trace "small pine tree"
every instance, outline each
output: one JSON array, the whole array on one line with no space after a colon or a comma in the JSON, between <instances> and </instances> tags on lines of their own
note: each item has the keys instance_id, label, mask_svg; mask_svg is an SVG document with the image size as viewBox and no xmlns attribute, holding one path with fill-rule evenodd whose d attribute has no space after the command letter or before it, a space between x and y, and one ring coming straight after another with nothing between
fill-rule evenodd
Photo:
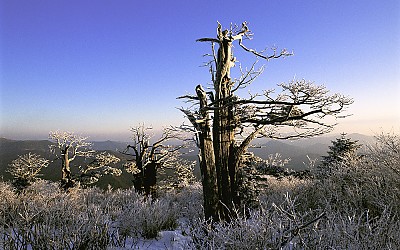
<instances>
[{"instance_id":1,"label":"small pine tree","mask_svg":"<svg viewBox=\"0 0 400 250\"><path fill-rule=\"evenodd\" d=\"M331 173L333 166L337 166L344 163L351 161L358 161L361 157L357 151L363 145L359 144L357 140L354 141L350 138L346 138L346 133L342 133L340 138L335 138L337 139L332 141L332 146L329 146L328 156L322 156L321 164L323 165L319 167L326 173Z\"/></svg>"}]
</instances>

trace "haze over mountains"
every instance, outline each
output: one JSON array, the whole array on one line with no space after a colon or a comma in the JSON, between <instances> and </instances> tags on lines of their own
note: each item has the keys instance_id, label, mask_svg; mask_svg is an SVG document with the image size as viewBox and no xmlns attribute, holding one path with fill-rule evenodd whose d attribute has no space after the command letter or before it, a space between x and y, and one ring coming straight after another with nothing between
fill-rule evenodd
<instances>
[{"instance_id":1,"label":"haze over mountains","mask_svg":"<svg viewBox=\"0 0 400 250\"><path fill-rule=\"evenodd\" d=\"M326 154L331 143L330 142L341 136L339 134L334 136L323 136L312 138L293 141L283 140L259 140L254 143L258 146L248 150L260 157L266 159L269 155L278 153L284 158L291 158L290 162L285 167L297 170L305 169L304 163L308 163L308 157L312 159L317 159ZM8 181L11 177L7 170L9 164L20 155L30 152L38 154L47 159L54 159L49 150L49 146L52 142L45 140L12 140L4 138L0 138L0 177ZM120 157L124 157L120 152L126 148L127 142L109 141L93 141L92 149L99 151L107 151ZM132 176L124 171L121 177L104 177L98 186L106 187L109 183L114 187L125 187L131 185ZM45 179L59 180L60 176L60 162L54 161L48 168L44 169L43 174ZM373 143L373 137L360 134L349 134L347 137L357 141L363 145L367 145ZM197 160L196 150L190 154L183 156L190 160ZM199 177L199 169L195 169L195 174ZM74 162L76 165L80 162Z\"/></svg>"}]
</instances>

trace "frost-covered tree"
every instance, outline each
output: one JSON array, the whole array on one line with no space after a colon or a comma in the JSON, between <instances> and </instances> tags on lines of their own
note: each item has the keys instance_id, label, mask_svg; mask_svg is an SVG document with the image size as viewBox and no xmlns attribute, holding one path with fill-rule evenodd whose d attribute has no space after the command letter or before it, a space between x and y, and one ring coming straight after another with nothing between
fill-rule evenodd
<instances>
[{"instance_id":1,"label":"frost-covered tree","mask_svg":"<svg viewBox=\"0 0 400 250\"><path fill-rule=\"evenodd\" d=\"M86 158L90 157L94 155L94 151L90 148L92 144L86 141L89 138L79 135L72 133L74 132L60 131L54 131L56 132L51 131L48 138L54 142L54 144L50 145L50 150L56 157L56 159L61 159L61 169L62 173L61 180L62 186L67 189L74 186L74 182L73 177L71 171L70 163L78 157L82 157Z\"/></svg>"},{"instance_id":2,"label":"frost-covered tree","mask_svg":"<svg viewBox=\"0 0 400 250\"><path fill-rule=\"evenodd\" d=\"M196 165L196 161L191 161L183 158L181 153L178 152L170 155L163 164L160 170L160 174L164 176L164 180L162 182L162 188L172 189L176 189L180 190L193 184L196 182L196 178L194 174L194 169Z\"/></svg>"},{"instance_id":3,"label":"frost-covered tree","mask_svg":"<svg viewBox=\"0 0 400 250\"><path fill-rule=\"evenodd\" d=\"M98 153L91 149L92 143L87 141L88 137L64 131L57 131L49 133L49 139L55 143L50 146L50 150L56 157L56 159L61 159L61 171L62 169L61 183L62 187L66 189L73 187L76 181L84 181L86 185L87 183L95 183L101 176L106 174L119 175L121 174L121 170L111 166L111 165L116 163L120 160L115 156L104 152L102 153ZM79 170L77 176L73 176L71 169L71 163L78 158L76 157L82 157L90 162L84 166L79 166Z\"/></svg>"},{"instance_id":4,"label":"frost-covered tree","mask_svg":"<svg viewBox=\"0 0 400 250\"><path fill-rule=\"evenodd\" d=\"M12 161L9 166L8 172L13 176L14 180L14 184L19 190L27 186L28 186L38 178L39 173L43 168L48 166L49 160L44 158L39 155L29 152L28 154L18 156L18 158Z\"/></svg>"},{"instance_id":5,"label":"frost-covered tree","mask_svg":"<svg viewBox=\"0 0 400 250\"><path fill-rule=\"evenodd\" d=\"M89 163L79 167L79 173L78 178L81 183L88 184L92 184L97 182L101 177L105 175L109 175L118 176L122 174L122 170L113 166L119 162L120 162L120 159L114 155L106 152L95 153L91 158Z\"/></svg>"},{"instance_id":6,"label":"frost-covered tree","mask_svg":"<svg viewBox=\"0 0 400 250\"><path fill-rule=\"evenodd\" d=\"M331 131L334 125L324 118L332 117L339 118L343 110L352 103L351 99L340 94L330 94L326 88L305 80L294 80L288 83L282 83L278 85L281 90L277 93L273 90L265 90L261 93L255 93L243 98L237 95L241 90L246 88L262 73L264 68L256 69L254 64L249 68L244 68L240 65L237 79L231 75L231 69L238 61L233 53L234 42L240 48L259 59L268 61L293 55L285 49L279 50L273 47L269 56L267 51L259 52L246 46L243 41L252 38L252 34L245 21L240 27L232 25L226 30L218 23L216 38L200 38L198 42L207 42L211 44L210 60L207 64L211 77L211 83L207 90L201 84L195 87L196 95L189 94L179 97L191 104L188 108L180 108L193 126L197 137L200 150L200 165L202 177L205 217L217 220L228 220L235 214L231 213L235 207L240 207L240 197L238 189L237 177L240 166L241 157L246 151L252 140L258 137L280 138L302 138L320 135ZM218 50L214 49L217 44Z\"/></svg>"},{"instance_id":7,"label":"frost-covered tree","mask_svg":"<svg viewBox=\"0 0 400 250\"><path fill-rule=\"evenodd\" d=\"M133 182L136 191L148 195L156 196L157 171L172 157L176 157L180 149L184 148L185 144L180 144L168 145L167 142L174 139L181 139L181 135L173 128L164 128L161 136L156 139L152 127L148 127L143 124L130 128L132 143L127 146L124 152L122 153L131 157L125 165L127 171L133 174L134 178Z\"/></svg>"},{"instance_id":8,"label":"frost-covered tree","mask_svg":"<svg viewBox=\"0 0 400 250\"><path fill-rule=\"evenodd\" d=\"M357 142L359 141L354 141L350 138L347 138L345 133L343 133L340 138L336 138L336 140L333 140L331 146L329 146L329 151L327 152L328 156L322 156L322 165L325 166L329 166L335 164L341 163L350 160L348 159L356 160L360 158L362 156L359 156L357 151L362 146Z\"/></svg>"},{"instance_id":9,"label":"frost-covered tree","mask_svg":"<svg viewBox=\"0 0 400 250\"><path fill-rule=\"evenodd\" d=\"M382 133L375 136L376 144L369 146L369 149L371 157L375 162L379 162L384 164L388 168L396 175L394 176L400 176L400 135L392 133Z\"/></svg>"}]
</instances>

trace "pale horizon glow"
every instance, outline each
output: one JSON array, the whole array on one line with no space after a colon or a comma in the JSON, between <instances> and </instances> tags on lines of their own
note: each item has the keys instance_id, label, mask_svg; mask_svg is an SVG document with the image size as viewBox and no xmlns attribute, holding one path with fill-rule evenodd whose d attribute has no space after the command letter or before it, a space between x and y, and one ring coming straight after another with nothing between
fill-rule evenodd
<instances>
[{"instance_id":1,"label":"pale horizon glow","mask_svg":"<svg viewBox=\"0 0 400 250\"><path fill-rule=\"evenodd\" d=\"M294 51L295 56L258 63L266 66L264 74L248 88L253 92L274 88L278 90L276 84L289 81L294 78L311 80L318 84L323 84L333 93L340 93L355 99L347 113L353 116L338 120L339 124L332 133L359 133L371 135L383 132L400 133L400 2L395 0L381 1L370 0L362 1L247 1L127 1L56 1L44 0L32 1L23 0L19 1L0 1L0 137L12 139L47 139L49 131L64 130L90 136L94 140L129 140L129 128L144 122L159 130L164 126L180 124L187 121L177 108L186 105L175 97L193 92L196 85L210 82L207 68L201 66L206 60L202 55L210 52L210 45L194 41L202 37L215 37L217 20L226 28L231 23L247 21L255 39L245 42L248 47L261 50L275 46ZM250 66L254 58L246 56L237 45L233 51L243 66Z\"/></svg>"}]
</instances>

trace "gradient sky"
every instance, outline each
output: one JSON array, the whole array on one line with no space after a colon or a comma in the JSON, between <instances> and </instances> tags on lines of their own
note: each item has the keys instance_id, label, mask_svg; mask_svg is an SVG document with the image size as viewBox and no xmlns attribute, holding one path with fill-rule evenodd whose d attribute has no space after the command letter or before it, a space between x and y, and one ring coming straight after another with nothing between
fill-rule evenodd
<instances>
[{"instance_id":1,"label":"gradient sky","mask_svg":"<svg viewBox=\"0 0 400 250\"><path fill-rule=\"evenodd\" d=\"M246 20L254 34L254 39L246 42L247 47L262 50L268 47L276 46L294 51L294 56L265 63L266 69L262 77L251 86L252 92L273 88L280 82L287 82L294 78L312 80L319 84L324 84L332 91L351 96L355 102L348 111L354 115L340 121L335 133L356 132L371 134L386 131L400 132L400 4L399 0L329 1L281 1L206 1L120 0L114 1L62 0L0 0L0 59L0 99L0 137L16 139L46 139L50 130L68 130L87 135L96 140L128 140L130 127L142 122L158 128L165 125L182 123L186 118L175 108L185 105L175 97L193 91L197 83L205 84L210 81L208 70L201 66L207 59L201 56L211 51L208 44L194 42L200 37L215 37L217 21L227 28L231 22L239 24ZM255 59L243 54L237 45L233 51L243 65L248 66Z\"/></svg>"}]
</instances>

